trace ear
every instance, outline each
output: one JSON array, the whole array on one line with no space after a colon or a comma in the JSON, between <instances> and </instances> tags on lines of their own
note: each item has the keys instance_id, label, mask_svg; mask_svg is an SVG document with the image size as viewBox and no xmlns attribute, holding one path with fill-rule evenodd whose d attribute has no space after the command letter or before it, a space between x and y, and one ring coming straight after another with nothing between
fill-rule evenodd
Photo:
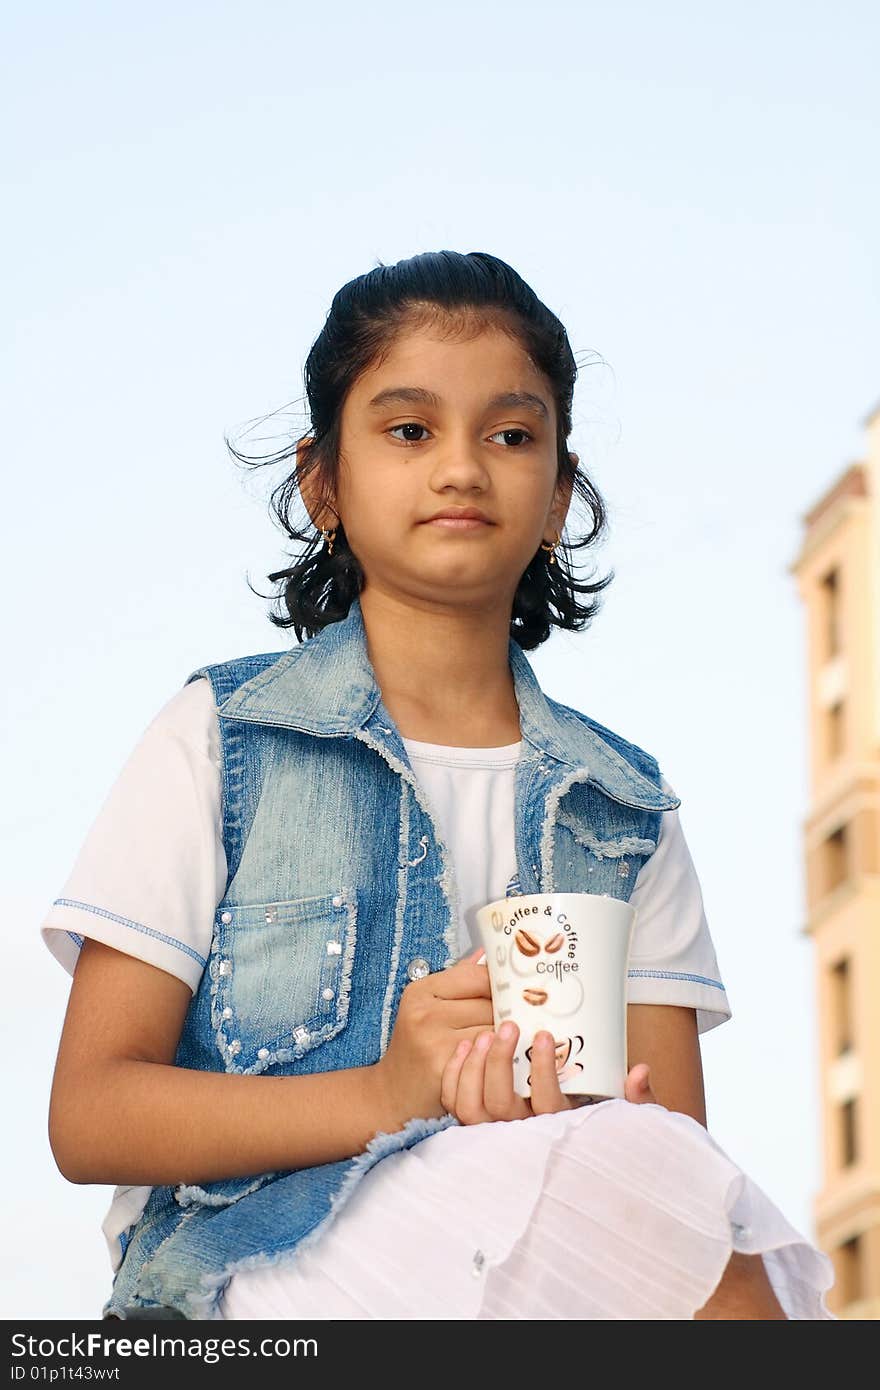
<instances>
[{"instance_id":1,"label":"ear","mask_svg":"<svg viewBox=\"0 0 880 1390\"><path fill-rule=\"evenodd\" d=\"M296 473L299 490L309 516L316 528L320 530L322 526L332 529L338 522L338 517L332 505L332 500L325 495L321 487L320 468L312 467L307 473L303 472L311 447L314 442L313 437L305 437L296 444Z\"/></svg>"},{"instance_id":2,"label":"ear","mask_svg":"<svg viewBox=\"0 0 880 1390\"><path fill-rule=\"evenodd\" d=\"M548 519L548 524L561 534L563 530L573 493L574 477L569 478L560 478L555 491L553 503ZM575 470L578 466L579 456L573 452L569 452L569 458Z\"/></svg>"}]
</instances>

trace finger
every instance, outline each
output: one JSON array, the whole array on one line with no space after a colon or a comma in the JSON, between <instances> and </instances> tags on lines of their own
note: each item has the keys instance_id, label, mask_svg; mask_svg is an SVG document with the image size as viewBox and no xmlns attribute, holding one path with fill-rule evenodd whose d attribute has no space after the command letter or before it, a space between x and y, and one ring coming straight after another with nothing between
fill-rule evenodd
<instances>
[{"instance_id":1,"label":"finger","mask_svg":"<svg viewBox=\"0 0 880 1390\"><path fill-rule=\"evenodd\" d=\"M482 1024L472 1028L468 1028L457 1030L454 1035L455 1042L460 1038L469 1038L474 1042L478 1036L487 1031L486 1025ZM491 1031L492 1026L490 1022L489 1031Z\"/></svg>"},{"instance_id":2,"label":"finger","mask_svg":"<svg viewBox=\"0 0 880 1390\"><path fill-rule=\"evenodd\" d=\"M459 1080L462 1067L472 1047L472 1039L466 1038L460 1041L450 1057L442 1074L440 1093L441 1103L449 1114L454 1114L456 1110Z\"/></svg>"},{"instance_id":3,"label":"finger","mask_svg":"<svg viewBox=\"0 0 880 1390\"><path fill-rule=\"evenodd\" d=\"M491 989L488 970L485 964L476 964L477 956L470 956L462 959L446 969L434 972L425 978L425 982L436 996L441 998L490 997Z\"/></svg>"},{"instance_id":4,"label":"finger","mask_svg":"<svg viewBox=\"0 0 880 1390\"><path fill-rule=\"evenodd\" d=\"M421 1029L441 1030L445 1029L460 1030L472 1027L492 1027L494 1015L491 999L475 998L451 999L428 998L412 1002L413 1016ZM457 1040L452 1038L450 1046Z\"/></svg>"},{"instance_id":5,"label":"finger","mask_svg":"<svg viewBox=\"0 0 880 1390\"><path fill-rule=\"evenodd\" d=\"M570 1108L567 1097L561 1092L556 1067L556 1046L552 1034L545 1030L539 1030L535 1037L532 1045L531 1066L531 1109L533 1114L553 1113Z\"/></svg>"},{"instance_id":6,"label":"finger","mask_svg":"<svg viewBox=\"0 0 880 1390\"><path fill-rule=\"evenodd\" d=\"M513 1059L519 1034L519 1027L511 1021L506 1021L498 1030L487 1056L483 1092L485 1109L492 1118L505 1120L527 1117L531 1112L528 1102L515 1092L513 1082Z\"/></svg>"},{"instance_id":7,"label":"finger","mask_svg":"<svg viewBox=\"0 0 880 1390\"><path fill-rule=\"evenodd\" d=\"M452 1029L481 1028L492 1027L494 1019L492 1003L490 999L470 998L457 1000L439 999L432 1007L431 1023Z\"/></svg>"},{"instance_id":8,"label":"finger","mask_svg":"<svg viewBox=\"0 0 880 1390\"><path fill-rule=\"evenodd\" d=\"M637 1064L629 1070L625 1083L625 1099L635 1104L657 1103L651 1084L649 1064Z\"/></svg>"},{"instance_id":9,"label":"finger","mask_svg":"<svg viewBox=\"0 0 880 1390\"><path fill-rule=\"evenodd\" d=\"M458 1082L456 1101L456 1114L461 1122L467 1124L482 1123L491 1118L483 1105L485 1064L488 1052L494 1041L494 1033L490 1030L481 1030L474 1039L473 1044L461 1067Z\"/></svg>"}]
</instances>

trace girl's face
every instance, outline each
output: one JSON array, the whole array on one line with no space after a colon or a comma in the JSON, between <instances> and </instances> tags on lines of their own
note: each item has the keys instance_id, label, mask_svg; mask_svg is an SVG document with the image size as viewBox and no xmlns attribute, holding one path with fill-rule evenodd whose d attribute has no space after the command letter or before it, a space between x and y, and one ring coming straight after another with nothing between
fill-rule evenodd
<instances>
[{"instance_id":1,"label":"girl's face","mask_svg":"<svg viewBox=\"0 0 880 1390\"><path fill-rule=\"evenodd\" d=\"M514 339L493 328L468 341L443 339L424 329L405 332L382 364L369 370L353 385L343 406L337 509L352 549L364 570L367 587L399 598L510 610L519 580L540 545L562 531L572 488L557 489L556 408L549 384ZM477 509L485 520L469 525L432 520L439 511Z\"/></svg>"}]
</instances>

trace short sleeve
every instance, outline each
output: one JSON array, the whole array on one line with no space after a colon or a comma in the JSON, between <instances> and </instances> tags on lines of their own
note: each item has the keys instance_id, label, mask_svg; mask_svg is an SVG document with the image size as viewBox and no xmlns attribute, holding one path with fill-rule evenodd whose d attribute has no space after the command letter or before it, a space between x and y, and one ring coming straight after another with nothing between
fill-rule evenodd
<instances>
[{"instance_id":1,"label":"short sleeve","mask_svg":"<svg viewBox=\"0 0 880 1390\"><path fill-rule=\"evenodd\" d=\"M195 992L209 955L215 908L226 890L227 864L222 840L220 727L210 681L200 677L176 692L144 731L110 790L80 850L64 886L40 926L41 936L54 956L72 975L84 937L93 938L179 977Z\"/></svg>"},{"instance_id":2,"label":"short sleeve","mask_svg":"<svg viewBox=\"0 0 880 1390\"><path fill-rule=\"evenodd\" d=\"M700 885L676 809L663 812L657 848L639 872L630 900L637 910L629 958L627 999L629 1003L667 1004L695 1008L699 1033L710 1030L732 1016L707 923ZM663 791L675 796L671 786L663 779Z\"/></svg>"}]
</instances>

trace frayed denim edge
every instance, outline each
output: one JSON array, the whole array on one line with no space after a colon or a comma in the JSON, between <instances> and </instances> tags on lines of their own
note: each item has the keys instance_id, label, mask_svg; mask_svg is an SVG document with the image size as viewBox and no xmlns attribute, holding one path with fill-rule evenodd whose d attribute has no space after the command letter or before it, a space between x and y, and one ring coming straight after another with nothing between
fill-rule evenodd
<instances>
[{"instance_id":1,"label":"frayed denim edge","mask_svg":"<svg viewBox=\"0 0 880 1390\"><path fill-rule=\"evenodd\" d=\"M581 825L571 813L563 810L558 813L557 823L563 826L570 832L577 843L594 853L597 858L612 857L622 857L628 855L652 855L657 847L657 842L650 839L634 836L626 836L613 840L601 840L586 830L582 829Z\"/></svg>"},{"instance_id":2,"label":"frayed denim edge","mask_svg":"<svg viewBox=\"0 0 880 1390\"><path fill-rule=\"evenodd\" d=\"M567 776L548 793L545 802L545 813L540 844L541 878L541 891L547 893L554 891L553 863L554 833L559 802L574 784L590 781L591 770L582 766Z\"/></svg>"},{"instance_id":3,"label":"frayed denim edge","mask_svg":"<svg viewBox=\"0 0 880 1390\"><path fill-rule=\"evenodd\" d=\"M439 1118L413 1118L399 1131L391 1133L379 1132L369 1142L364 1152L355 1158L340 1187L331 1200L330 1209L313 1228L291 1248L269 1255L263 1252L227 1263L220 1272L202 1275L200 1292L187 1295L187 1308L194 1319L223 1320L219 1308L222 1292L234 1274L240 1270L291 1263L300 1252L316 1242L345 1205L361 1179L367 1171L389 1154L412 1147L422 1140L451 1126L459 1123L455 1116L447 1114Z\"/></svg>"},{"instance_id":4,"label":"frayed denim edge","mask_svg":"<svg viewBox=\"0 0 880 1390\"><path fill-rule=\"evenodd\" d=\"M259 1175L249 1187L232 1195L214 1193L210 1195L202 1186L183 1184L174 1189L175 1201L182 1207L192 1205L220 1207L232 1205L243 1197L259 1189L267 1184L268 1180L277 1174L273 1172Z\"/></svg>"}]
</instances>

